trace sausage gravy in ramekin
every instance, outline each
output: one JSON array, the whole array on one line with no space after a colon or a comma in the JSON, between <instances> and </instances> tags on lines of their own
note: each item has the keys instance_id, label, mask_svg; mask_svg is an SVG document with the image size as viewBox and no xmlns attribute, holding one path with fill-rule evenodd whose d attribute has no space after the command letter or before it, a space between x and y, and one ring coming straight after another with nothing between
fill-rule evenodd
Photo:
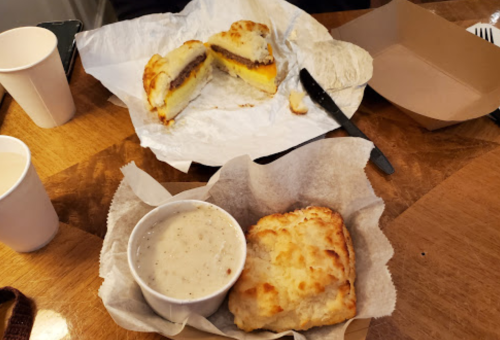
<instances>
[{"instance_id":1,"label":"sausage gravy in ramekin","mask_svg":"<svg viewBox=\"0 0 500 340\"><path fill-rule=\"evenodd\" d=\"M215 205L206 202L194 200L183 200L164 204L154 209L145 215L135 226L130 236L127 251L128 263L133 277L139 286L145 300L156 313L173 322L185 322L192 313L206 317L214 313L222 303L229 290L236 281L243 270L246 258L246 242L244 233L236 220L227 212Z\"/></svg>"},{"instance_id":2,"label":"sausage gravy in ramekin","mask_svg":"<svg viewBox=\"0 0 500 340\"><path fill-rule=\"evenodd\" d=\"M237 274L237 270L242 260L241 245L239 241L239 227L221 211L213 206L205 205L200 205L191 210L185 211L176 211L164 219L153 225L144 233L138 244L135 266L138 274L150 288L160 293L173 298L185 300L194 300L211 294L223 287Z\"/></svg>"}]
</instances>

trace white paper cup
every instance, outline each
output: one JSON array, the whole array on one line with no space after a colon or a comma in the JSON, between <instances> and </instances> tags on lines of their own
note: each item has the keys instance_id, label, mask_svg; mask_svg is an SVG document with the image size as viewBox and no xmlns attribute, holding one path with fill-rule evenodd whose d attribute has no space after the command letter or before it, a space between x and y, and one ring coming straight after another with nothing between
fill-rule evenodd
<instances>
[{"instance_id":1,"label":"white paper cup","mask_svg":"<svg viewBox=\"0 0 500 340\"><path fill-rule=\"evenodd\" d=\"M6 31L0 34L0 82L37 125L43 128L52 128L63 124L72 118L76 110L57 48L57 38L52 32L46 29L37 27L22 27Z\"/></svg>"},{"instance_id":2,"label":"white paper cup","mask_svg":"<svg viewBox=\"0 0 500 340\"><path fill-rule=\"evenodd\" d=\"M21 141L15 138L8 136L0 136L0 152L10 152L22 155L26 161L24 168L20 177L10 189L2 195L0 195L0 242L19 252L28 252L36 250L44 246L51 241L58 231L59 223L58 217L52 204L38 175L31 162L31 156L29 148Z\"/></svg>"},{"instance_id":3,"label":"white paper cup","mask_svg":"<svg viewBox=\"0 0 500 340\"><path fill-rule=\"evenodd\" d=\"M234 284L240 275L244 267L246 256L246 242L244 234L238 223L229 213L217 206L206 202L194 200L184 200L165 204L154 209L144 216L136 225L131 234L128 245L128 263L133 276L140 287L144 297L147 302L157 314L173 322L182 323L193 313L206 317L216 312L222 303L229 290ZM227 217L239 230L237 242L241 244L240 250L242 255L241 260L233 278L224 286L215 292L204 297L192 300L184 300L166 296L150 288L138 274L135 266L138 246L140 241L143 236L152 226L179 211L190 210L194 206L198 206L203 205L212 207Z\"/></svg>"}]
</instances>

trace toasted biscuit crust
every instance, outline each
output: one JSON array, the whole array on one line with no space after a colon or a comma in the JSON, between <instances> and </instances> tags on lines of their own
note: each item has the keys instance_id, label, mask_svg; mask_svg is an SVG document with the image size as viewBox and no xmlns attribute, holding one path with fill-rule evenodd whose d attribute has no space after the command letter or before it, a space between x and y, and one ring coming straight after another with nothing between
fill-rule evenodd
<instances>
[{"instance_id":1,"label":"toasted biscuit crust","mask_svg":"<svg viewBox=\"0 0 500 340\"><path fill-rule=\"evenodd\" d=\"M163 58L158 54L154 54L150 59L146 65L144 70L143 77L143 87L146 93L146 97L148 102L152 108L163 105L164 98L168 89L170 82L170 77L166 73L162 71L165 67L167 60Z\"/></svg>"},{"instance_id":2,"label":"toasted biscuit crust","mask_svg":"<svg viewBox=\"0 0 500 340\"><path fill-rule=\"evenodd\" d=\"M208 50L202 42L195 40L189 40L179 47L173 50L163 57L158 54L153 55L145 67L143 75L143 85L150 108L158 110L160 118L165 125L189 104L188 103L196 97L201 89L211 78L211 65L212 59L209 55ZM195 80L200 83L199 86L191 86L192 91L185 91L183 98L177 98L175 103L169 103L167 99L174 92L184 85ZM190 75L194 75L201 70L207 70L207 76L191 79ZM184 70L184 77L180 77L177 81L183 80L173 88L171 85L176 83L176 78L183 74ZM198 60L203 60L200 64L194 65ZM186 68L190 69L186 74Z\"/></svg>"},{"instance_id":3,"label":"toasted biscuit crust","mask_svg":"<svg viewBox=\"0 0 500 340\"><path fill-rule=\"evenodd\" d=\"M250 21L242 20L233 23L228 31L218 33L212 36L208 40L208 44L219 46L237 55L247 59L253 62L268 64L273 62L274 58L269 54L267 37L270 32L269 28L263 24L257 23Z\"/></svg>"},{"instance_id":4,"label":"toasted biscuit crust","mask_svg":"<svg viewBox=\"0 0 500 340\"><path fill-rule=\"evenodd\" d=\"M356 315L355 274L355 257L351 239L340 215L327 208L311 207L284 214L274 214L260 219L257 224L251 227L247 234L247 245L248 253L244 271L229 295L229 309L235 316L234 321L238 327L246 331L258 329L266 329L278 332L292 329L297 330L306 330L312 327L339 323Z\"/></svg>"}]
</instances>

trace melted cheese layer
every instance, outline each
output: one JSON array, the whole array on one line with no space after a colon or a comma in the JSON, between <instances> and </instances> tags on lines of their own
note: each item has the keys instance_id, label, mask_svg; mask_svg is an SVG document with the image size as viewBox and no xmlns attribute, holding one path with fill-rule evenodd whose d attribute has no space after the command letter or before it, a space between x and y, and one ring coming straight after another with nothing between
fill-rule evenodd
<instances>
[{"instance_id":1,"label":"melted cheese layer","mask_svg":"<svg viewBox=\"0 0 500 340\"><path fill-rule=\"evenodd\" d=\"M272 94L276 93L277 87L275 80L277 73L276 63L265 65L261 65L253 69L249 69L246 65L231 59L227 58L221 53L211 50L211 53L214 54L216 66L227 72L234 77L239 77L251 85L265 92ZM269 44L268 47L271 57L272 55L272 49Z\"/></svg>"}]
</instances>

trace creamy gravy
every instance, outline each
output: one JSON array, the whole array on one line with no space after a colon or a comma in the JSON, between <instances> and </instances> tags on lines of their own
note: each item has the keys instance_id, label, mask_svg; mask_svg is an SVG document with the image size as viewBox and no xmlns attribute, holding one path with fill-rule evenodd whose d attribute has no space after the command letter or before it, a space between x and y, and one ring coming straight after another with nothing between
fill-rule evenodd
<instances>
[{"instance_id":1,"label":"creamy gravy","mask_svg":"<svg viewBox=\"0 0 500 340\"><path fill-rule=\"evenodd\" d=\"M214 208L201 205L190 211L179 212L158 223L149 229L141 239L137 250L136 263L137 272L147 285L158 292L170 297L189 300L200 298L211 294L223 287L234 277L242 260L241 240L236 225L219 211Z\"/></svg>"},{"instance_id":2,"label":"creamy gravy","mask_svg":"<svg viewBox=\"0 0 500 340\"><path fill-rule=\"evenodd\" d=\"M0 196L7 192L20 178L26 165L26 157L16 153L8 152L0 152Z\"/></svg>"}]
</instances>

